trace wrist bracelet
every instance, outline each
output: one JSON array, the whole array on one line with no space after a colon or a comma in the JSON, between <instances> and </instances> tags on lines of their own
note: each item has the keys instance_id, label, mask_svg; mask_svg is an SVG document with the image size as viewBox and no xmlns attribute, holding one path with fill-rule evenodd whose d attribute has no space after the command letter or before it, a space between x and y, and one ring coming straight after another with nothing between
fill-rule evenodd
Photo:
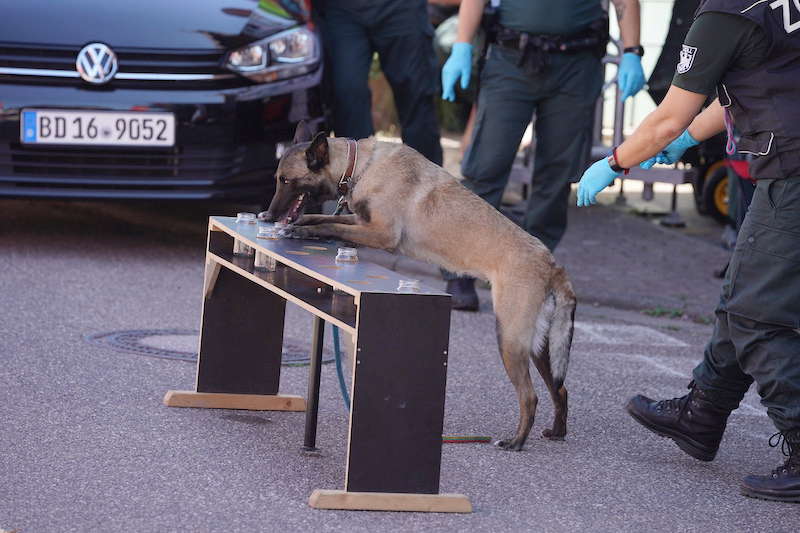
<instances>
[{"instance_id":1,"label":"wrist bracelet","mask_svg":"<svg viewBox=\"0 0 800 533\"><path fill-rule=\"evenodd\" d=\"M640 45L636 45L638 46L627 47L623 49L623 53L632 53L641 57L643 57L644 53L644 48Z\"/></svg>"},{"instance_id":2,"label":"wrist bracelet","mask_svg":"<svg viewBox=\"0 0 800 533\"><path fill-rule=\"evenodd\" d=\"M625 168L621 167L618 163L617 156L617 147L613 147L612 154L608 158L608 162L611 169L615 172L622 173L625 175L629 174L630 170L629 168Z\"/></svg>"}]
</instances>

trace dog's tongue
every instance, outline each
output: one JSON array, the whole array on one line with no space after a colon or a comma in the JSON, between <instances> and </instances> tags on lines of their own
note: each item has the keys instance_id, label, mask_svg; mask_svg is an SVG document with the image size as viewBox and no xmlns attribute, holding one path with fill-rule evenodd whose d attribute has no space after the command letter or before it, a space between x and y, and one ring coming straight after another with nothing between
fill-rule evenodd
<instances>
[{"instance_id":1,"label":"dog's tongue","mask_svg":"<svg viewBox=\"0 0 800 533\"><path fill-rule=\"evenodd\" d=\"M300 209L302 206L305 199L305 192L299 196L297 198L294 202L285 216L281 220L281 222L289 224L293 223L298 217Z\"/></svg>"}]
</instances>

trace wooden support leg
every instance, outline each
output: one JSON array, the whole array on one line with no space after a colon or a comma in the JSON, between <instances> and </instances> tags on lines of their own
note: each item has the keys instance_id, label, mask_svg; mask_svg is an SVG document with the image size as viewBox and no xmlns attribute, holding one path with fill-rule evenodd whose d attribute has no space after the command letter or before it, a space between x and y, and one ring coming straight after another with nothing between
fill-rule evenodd
<instances>
[{"instance_id":1,"label":"wooden support leg","mask_svg":"<svg viewBox=\"0 0 800 533\"><path fill-rule=\"evenodd\" d=\"M449 335L450 301L447 296L405 295L366 293L361 295L353 388L346 491L438 494Z\"/></svg>"},{"instance_id":2,"label":"wooden support leg","mask_svg":"<svg viewBox=\"0 0 800 533\"><path fill-rule=\"evenodd\" d=\"M396 511L432 512L449 513L472 513L471 503L465 495L459 494L417 494L352 492L336 490L315 490L309 500L309 506L319 509L344 510Z\"/></svg>"},{"instance_id":3,"label":"wooden support leg","mask_svg":"<svg viewBox=\"0 0 800 533\"><path fill-rule=\"evenodd\" d=\"M196 391L170 391L163 400L169 406L239 409L304 410L305 406L301 398L278 396L283 335L285 300L224 267L206 276L207 281L214 279L213 284L206 282L197 373ZM214 268L216 264L210 263L206 268Z\"/></svg>"},{"instance_id":4,"label":"wooden support leg","mask_svg":"<svg viewBox=\"0 0 800 533\"><path fill-rule=\"evenodd\" d=\"M306 402L302 397L293 395L266 395L244 394L209 393L186 391L171 390L166 393L163 401L166 406L173 407L212 408L264 411L306 411Z\"/></svg>"},{"instance_id":5,"label":"wooden support leg","mask_svg":"<svg viewBox=\"0 0 800 533\"><path fill-rule=\"evenodd\" d=\"M439 487L450 316L450 300L448 296L362 293L360 301L351 411L351 418L345 491L315 491L308 502L312 507L326 509L399 510L441 512L471 512L471 506L466 496L439 494Z\"/></svg>"}]
</instances>

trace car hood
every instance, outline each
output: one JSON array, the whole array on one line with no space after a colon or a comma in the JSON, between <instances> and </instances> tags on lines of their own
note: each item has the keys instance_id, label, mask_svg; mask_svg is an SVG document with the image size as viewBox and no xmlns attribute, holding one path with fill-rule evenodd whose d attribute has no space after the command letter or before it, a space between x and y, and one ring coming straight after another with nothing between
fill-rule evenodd
<instances>
[{"instance_id":1,"label":"car hood","mask_svg":"<svg viewBox=\"0 0 800 533\"><path fill-rule=\"evenodd\" d=\"M0 42L71 46L79 47L91 42L102 42L113 47L125 47L171 49L231 49L305 22L308 18L304 0L75 0L0 0L3 15L0 19Z\"/></svg>"}]
</instances>

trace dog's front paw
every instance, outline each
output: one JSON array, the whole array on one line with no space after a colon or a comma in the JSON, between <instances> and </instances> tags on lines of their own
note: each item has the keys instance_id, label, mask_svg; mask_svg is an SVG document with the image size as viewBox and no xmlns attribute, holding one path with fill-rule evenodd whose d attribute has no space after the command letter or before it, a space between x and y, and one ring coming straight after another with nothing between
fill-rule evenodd
<instances>
[{"instance_id":1,"label":"dog's front paw","mask_svg":"<svg viewBox=\"0 0 800 533\"><path fill-rule=\"evenodd\" d=\"M299 226L293 225L291 230L291 234L292 238L301 239L307 239L317 236L313 234L313 230L308 226Z\"/></svg>"},{"instance_id":2,"label":"dog's front paw","mask_svg":"<svg viewBox=\"0 0 800 533\"><path fill-rule=\"evenodd\" d=\"M521 451L523 448L523 443L515 439L510 439L506 440L500 440L495 442L495 446L503 450L508 451Z\"/></svg>"}]
</instances>

